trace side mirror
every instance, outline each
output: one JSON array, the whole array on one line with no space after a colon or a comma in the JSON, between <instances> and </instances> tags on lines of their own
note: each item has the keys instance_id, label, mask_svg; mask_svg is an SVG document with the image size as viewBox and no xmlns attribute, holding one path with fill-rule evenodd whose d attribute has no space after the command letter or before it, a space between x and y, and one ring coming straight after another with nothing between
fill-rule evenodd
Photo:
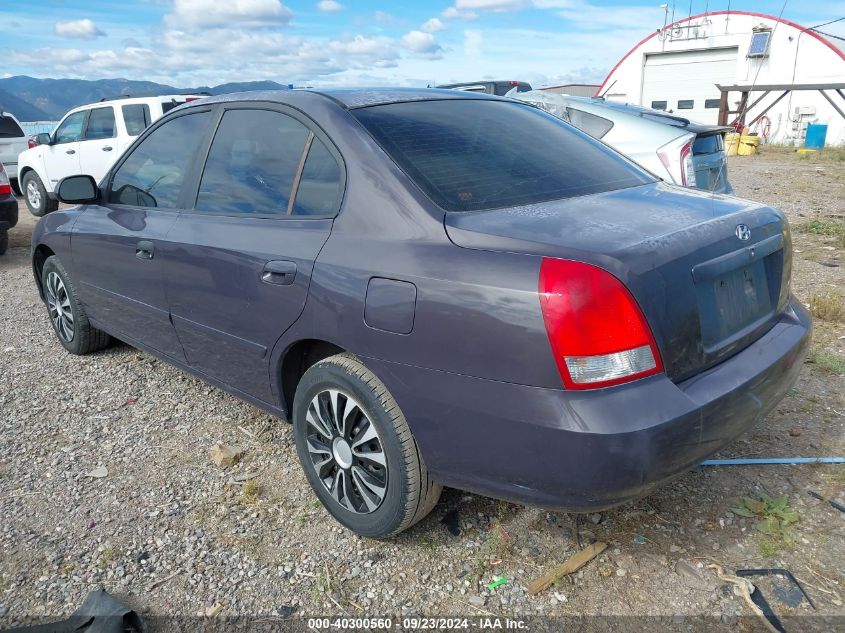
<instances>
[{"instance_id":1,"label":"side mirror","mask_svg":"<svg viewBox=\"0 0 845 633\"><path fill-rule=\"evenodd\" d=\"M87 175L77 175L64 178L59 184L56 192L59 200L64 203L69 204L80 204L93 203L98 201L100 197L100 193L97 184L91 176Z\"/></svg>"},{"instance_id":2,"label":"side mirror","mask_svg":"<svg viewBox=\"0 0 845 633\"><path fill-rule=\"evenodd\" d=\"M35 145L49 145L53 142L50 134L46 133L40 133L35 136Z\"/></svg>"}]
</instances>

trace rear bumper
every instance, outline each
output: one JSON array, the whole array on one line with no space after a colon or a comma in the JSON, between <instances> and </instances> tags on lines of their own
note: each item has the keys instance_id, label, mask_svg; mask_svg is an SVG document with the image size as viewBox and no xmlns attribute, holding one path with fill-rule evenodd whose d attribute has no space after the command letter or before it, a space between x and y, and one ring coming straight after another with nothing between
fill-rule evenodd
<instances>
[{"instance_id":1,"label":"rear bumper","mask_svg":"<svg viewBox=\"0 0 845 633\"><path fill-rule=\"evenodd\" d=\"M404 411L431 474L440 483L489 496L555 508L583 511L610 507L648 493L662 482L698 464L764 418L794 384L808 349L811 321L803 307L793 300L776 325L758 341L724 362L677 385L664 376L656 376L618 387L579 393L502 383L366 358L362 359L385 383Z\"/></svg>"},{"instance_id":2,"label":"rear bumper","mask_svg":"<svg viewBox=\"0 0 845 633\"><path fill-rule=\"evenodd\" d=\"M0 196L0 222L4 222L8 223L7 229L11 228L17 224L17 212L18 210L16 197L12 196Z\"/></svg>"}]
</instances>

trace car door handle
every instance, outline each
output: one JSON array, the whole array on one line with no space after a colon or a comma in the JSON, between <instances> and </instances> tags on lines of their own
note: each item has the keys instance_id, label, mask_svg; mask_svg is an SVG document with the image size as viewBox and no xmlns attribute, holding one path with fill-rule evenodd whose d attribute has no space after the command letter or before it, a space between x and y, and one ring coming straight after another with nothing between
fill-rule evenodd
<instances>
[{"instance_id":1,"label":"car door handle","mask_svg":"<svg viewBox=\"0 0 845 633\"><path fill-rule=\"evenodd\" d=\"M291 285L294 281L297 269L296 263L292 261L282 260L268 262L264 267L262 274L262 281L269 283L280 285Z\"/></svg>"},{"instance_id":2,"label":"car door handle","mask_svg":"<svg viewBox=\"0 0 845 633\"><path fill-rule=\"evenodd\" d=\"M142 240L137 243L136 248L136 258L144 260L151 260L154 255L154 244L152 241Z\"/></svg>"},{"instance_id":3,"label":"car door handle","mask_svg":"<svg viewBox=\"0 0 845 633\"><path fill-rule=\"evenodd\" d=\"M104 146L103 148L102 146L102 151L108 152L113 150L113 147L111 146Z\"/></svg>"},{"instance_id":4,"label":"car door handle","mask_svg":"<svg viewBox=\"0 0 845 633\"><path fill-rule=\"evenodd\" d=\"M76 152L75 150L71 149L67 150L66 149L66 154L71 155L75 154Z\"/></svg>"}]
</instances>

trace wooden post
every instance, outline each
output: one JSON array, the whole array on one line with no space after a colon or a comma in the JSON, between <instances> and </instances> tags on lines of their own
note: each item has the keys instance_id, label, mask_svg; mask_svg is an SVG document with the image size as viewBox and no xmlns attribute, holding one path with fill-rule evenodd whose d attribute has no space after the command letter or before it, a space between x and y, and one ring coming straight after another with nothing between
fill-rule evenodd
<instances>
[{"instance_id":1,"label":"wooden post","mask_svg":"<svg viewBox=\"0 0 845 633\"><path fill-rule=\"evenodd\" d=\"M720 98L718 120L718 124L721 126L727 126L728 108L728 91L720 87Z\"/></svg>"}]
</instances>

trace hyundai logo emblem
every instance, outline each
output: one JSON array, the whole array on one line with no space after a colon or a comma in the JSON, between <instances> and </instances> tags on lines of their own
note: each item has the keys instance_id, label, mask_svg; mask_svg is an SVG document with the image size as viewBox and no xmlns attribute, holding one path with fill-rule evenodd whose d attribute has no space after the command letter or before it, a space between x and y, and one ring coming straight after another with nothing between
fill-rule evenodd
<instances>
[{"instance_id":1,"label":"hyundai logo emblem","mask_svg":"<svg viewBox=\"0 0 845 633\"><path fill-rule=\"evenodd\" d=\"M750 229L747 225L743 224L738 224L735 230L736 237L742 241L747 241L751 238L751 233Z\"/></svg>"}]
</instances>

